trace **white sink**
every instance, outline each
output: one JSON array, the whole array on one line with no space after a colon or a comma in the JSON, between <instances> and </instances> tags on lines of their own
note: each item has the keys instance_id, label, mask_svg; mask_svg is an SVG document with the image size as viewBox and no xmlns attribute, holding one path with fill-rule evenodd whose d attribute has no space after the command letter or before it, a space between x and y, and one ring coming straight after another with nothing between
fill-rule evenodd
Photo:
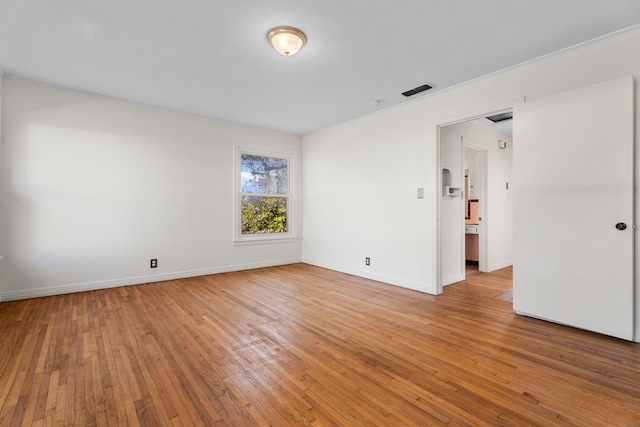
<instances>
[{"instance_id":1,"label":"white sink","mask_svg":"<svg viewBox=\"0 0 640 427\"><path fill-rule=\"evenodd\" d=\"M465 234L479 234L478 228L480 227L477 225L465 225Z\"/></svg>"}]
</instances>

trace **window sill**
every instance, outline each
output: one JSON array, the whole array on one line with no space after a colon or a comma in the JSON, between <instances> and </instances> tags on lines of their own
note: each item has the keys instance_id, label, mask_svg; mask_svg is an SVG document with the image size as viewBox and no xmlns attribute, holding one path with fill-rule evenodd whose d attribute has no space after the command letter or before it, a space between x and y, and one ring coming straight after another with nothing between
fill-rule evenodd
<instances>
[{"instance_id":1,"label":"window sill","mask_svg":"<svg viewBox=\"0 0 640 427\"><path fill-rule=\"evenodd\" d=\"M297 241L299 237L292 236L290 237L259 237L239 239L234 239L232 242L234 246L254 245L263 244L291 243Z\"/></svg>"}]
</instances>

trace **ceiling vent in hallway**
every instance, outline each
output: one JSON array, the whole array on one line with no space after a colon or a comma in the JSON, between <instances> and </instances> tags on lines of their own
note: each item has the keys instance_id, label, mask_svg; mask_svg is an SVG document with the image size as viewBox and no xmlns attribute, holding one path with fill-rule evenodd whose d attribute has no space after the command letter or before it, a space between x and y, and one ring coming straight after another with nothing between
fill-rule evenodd
<instances>
[{"instance_id":1,"label":"ceiling vent in hallway","mask_svg":"<svg viewBox=\"0 0 640 427\"><path fill-rule=\"evenodd\" d=\"M402 93L405 97L409 97L425 91L433 88L431 86L427 84L426 84L421 86L420 86Z\"/></svg>"},{"instance_id":2,"label":"ceiling vent in hallway","mask_svg":"<svg viewBox=\"0 0 640 427\"><path fill-rule=\"evenodd\" d=\"M503 121L512 119L513 117L513 113L511 112L506 112L508 113L503 113L491 116L485 117L489 120L490 120L495 123Z\"/></svg>"}]
</instances>

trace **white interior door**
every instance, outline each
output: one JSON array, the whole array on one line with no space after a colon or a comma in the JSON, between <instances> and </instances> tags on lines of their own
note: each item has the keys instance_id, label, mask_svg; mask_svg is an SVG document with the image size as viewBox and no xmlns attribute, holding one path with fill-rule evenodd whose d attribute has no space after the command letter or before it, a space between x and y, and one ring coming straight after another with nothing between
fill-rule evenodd
<instances>
[{"instance_id":1,"label":"white interior door","mask_svg":"<svg viewBox=\"0 0 640 427\"><path fill-rule=\"evenodd\" d=\"M633 241L634 237L633 214L634 151L633 146L634 107L633 77L629 76L516 106L514 110L514 310L519 313L629 340L633 339Z\"/></svg>"}]
</instances>

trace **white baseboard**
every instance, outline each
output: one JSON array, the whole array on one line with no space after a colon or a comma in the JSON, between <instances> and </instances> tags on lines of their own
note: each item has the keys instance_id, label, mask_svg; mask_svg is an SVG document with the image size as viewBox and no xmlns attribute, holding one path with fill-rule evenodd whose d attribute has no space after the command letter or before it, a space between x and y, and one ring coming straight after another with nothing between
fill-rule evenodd
<instances>
[{"instance_id":1,"label":"white baseboard","mask_svg":"<svg viewBox=\"0 0 640 427\"><path fill-rule=\"evenodd\" d=\"M80 292L149 283L222 273L298 263L303 261L300 259L283 259L264 262L241 264L175 272L133 277L102 281L47 287L18 291L7 292L0 294L0 302L4 302L25 299Z\"/></svg>"},{"instance_id":2,"label":"white baseboard","mask_svg":"<svg viewBox=\"0 0 640 427\"><path fill-rule=\"evenodd\" d=\"M492 272L503 268L509 267L513 265L513 261L511 260L508 260L493 264L488 267L488 272Z\"/></svg>"},{"instance_id":3,"label":"white baseboard","mask_svg":"<svg viewBox=\"0 0 640 427\"><path fill-rule=\"evenodd\" d=\"M302 262L319 267L373 280L396 286L397 286L435 295L436 293L434 287L428 284L416 282L392 276L385 275L360 269L354 268L332 263L303 258Z\"/></svg>"},{"instance_id":4,"label":"white baseboard","mask_svg":"<svg viewBox=\"0 0 640 427\"><path fill-rule=\"evenodd\" d=\"M442 286L446 286L455 283L465 280L465 276L461 275L454 275L456 276L452 276L445 278L442 279Z\"/></svg>"}]
</instances>

